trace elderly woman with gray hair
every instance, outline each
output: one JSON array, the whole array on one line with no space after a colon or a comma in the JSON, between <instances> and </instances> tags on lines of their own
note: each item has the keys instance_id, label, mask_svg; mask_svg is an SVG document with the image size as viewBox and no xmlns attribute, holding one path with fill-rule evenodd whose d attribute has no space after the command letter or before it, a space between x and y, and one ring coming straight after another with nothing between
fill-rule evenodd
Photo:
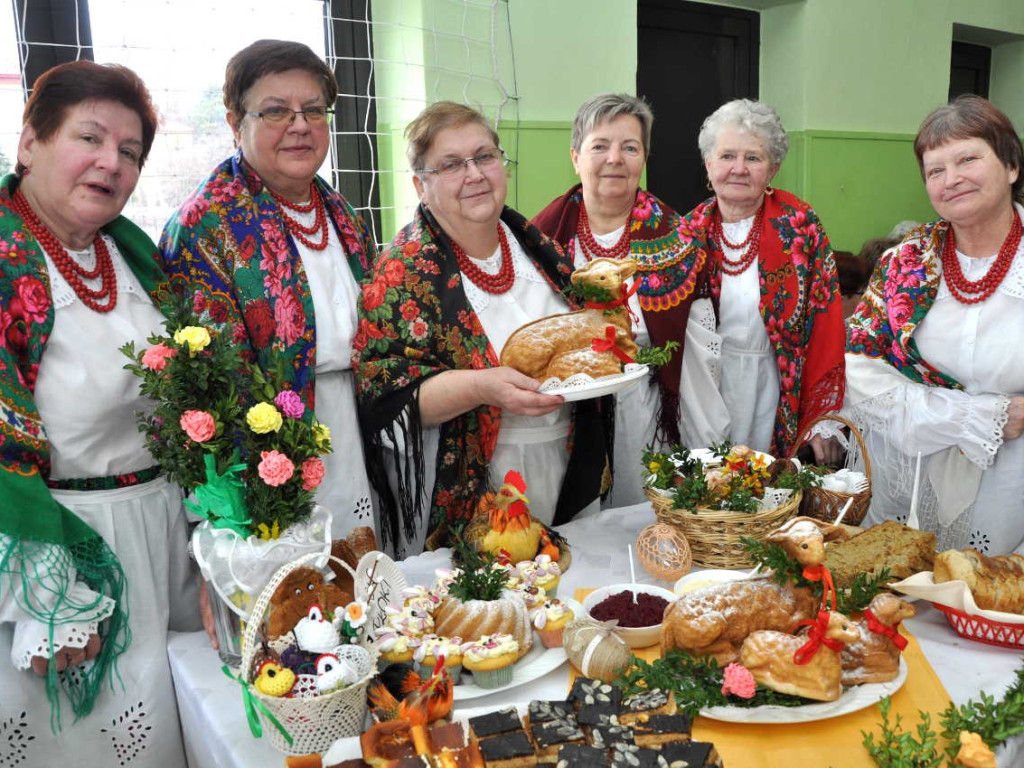
<instances>
[{"instance_id":1,"label":"elderly woman with gray hair","mask_svg":"<svg viewBox=\"0 0 1024 768\"><path fill-rule=\"evenodd\" d=\"M731 419L723 437L775 455L789 455L803 429L818 416L841 408L844 390L844 330L838 280L828 237L811 206L793 195L769 186L788 152L789 140L777 114L767 105L741 98L724 104L703 122L698 141L713 195L684 217L691 228L700 232L713 260L712 293L718 304L718 331L722 340L720 403L708 399L708 408L724 407ZM838 460L839 446L816 435L811 441L817 461Z\"/></svg>"},{"instance_id":2,"label":"elderly woman with gray hair","mask_svg":"<svg viewBox=\"0 0 1024 768\"><path fill-rule=\"evenodd\" d=\"M596 257L631 258L639 262L636 276L629 281L617 303L629 305L638 344L660 346L671 340L680 344L647 385L626 390L616 396L615 467L619 472L609 503L616 507L643 501L642 486L636 466L644 447L653 443L660 447L683 442L690 445L706 445L718 438L729 418L721 407L716 410L705 408L705 391L717 395L718 342L715 314L710 298L711 259L698 237L676 211L638 185L649 154L653 113L643 100L624 94L601 94L581 105L574 122L570 155L581 182L547 206L532 222L568 251L577 269Z\"/></svg>"}]
</instances>

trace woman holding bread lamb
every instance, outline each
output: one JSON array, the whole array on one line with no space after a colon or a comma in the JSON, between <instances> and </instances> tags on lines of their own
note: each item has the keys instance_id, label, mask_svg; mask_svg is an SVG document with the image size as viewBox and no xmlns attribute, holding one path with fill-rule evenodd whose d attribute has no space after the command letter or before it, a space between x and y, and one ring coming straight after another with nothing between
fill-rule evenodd
<instances>
[{"instance_id":1,"label":"woman holding bread lamb","mask_svg":"<svg viewBox=\"0 0 1024 768\"><path fill-rule=\"evenodd\" d=\"M524 323L573 309L566 297L572 265L557 246L506 204L506 159L494 130L477 110L452 102L438 102L426 108L406 129L409 158L420 203L412 220L381 254L361 292L354 349L362 427L371 481L381 498L383 537L394 539L399 556L417 553L430 533L429 545L443 545L451 531L472 515L482 494L514 468L525 478L531 514L546 523L565 521L599 500L606 464L606 428L596 399L567 406L561 396L538 393L540 382L498 362L498 355L510 334Z\"/></svg>"},{"instance_id":2,"label":"woman holding bread lamb","mask_svg":"<svg viewBox=\"0 0 1024 768\"><path fill-rule=\"evenodd\" d=\"M923 122L913 145L929 198L942 219L915 229L880 258L857 312L850 318L847 345L847 412L863 431L873 468L873 499L866 523L907 519L914 489L916 460L921 456L917 513L921 528L937 532L937 550L973 547L988 554L1024 551L1024 364L1019 335L1024 326L1024 246L1021 235L1024 149L1011 121L986 99L969 94L934 110Z\"/></svg>"},{"instance_id":3,"label":"woman holding bread lamb","mask_svg":"<svg viewBox=\"0 0 1024 768\"><path fill-rule=\"evenodd\" d=\"M638 463L645 447L653 443L659 449L680 443L695 447L711 445L722 437L729 422L724 408L709 407L704 391L717 392L720 342L710 293L712 260L677 212L639 185L649 154L653 114L647 102L631 95L607 93L593 97L580 107L574 120L570 155L580 182L549 204L532 222L555 239L570 256L577 270L597 258L635 259L638 273L627 283L628 304L638 345L662 347L669 341L677 344L669 359L649 380L616 395L615 464L616 476L608 506L620 507L645 501Z\"/></svg>"}]
</instances>

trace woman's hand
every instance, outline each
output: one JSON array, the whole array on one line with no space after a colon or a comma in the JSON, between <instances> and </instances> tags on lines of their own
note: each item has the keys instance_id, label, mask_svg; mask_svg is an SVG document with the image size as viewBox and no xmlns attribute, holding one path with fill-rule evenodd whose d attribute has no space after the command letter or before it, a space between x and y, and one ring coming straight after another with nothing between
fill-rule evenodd
<instances>
[{"instance_id":1,"label":"woman's hand","mask_svg":"<svg viewBox=\"0 0 1024 768\"><path fill-rule=\"evenodd\" d=\"M820 435L815 435L809 439L809 443L813 450L816 464L836 466L842 461L843 455L843 448L838 439L834 437L824 437Z\"/></svg>"},{"instance_id":2,"label":"woman's hand","mask_svg":"<svg viewBox=\"0 0 1024 768\"><path fill-rule=\"evenodd\" d=\"M481 405L497 406L511 413L530 416L540 416L554 411L565 402L561 396L538 393L539 382L507 366L477 370L456 370L446 371L430 378L420 386L419 399L421 421L426 426L443 423Z\"/></svg>"},{"instance_id":3,"label":"woman's hand","mask_svg":"<svg viewBox=\"0 0 1024 768\"><path fill-rule=\"evenodd\" d=\"M53 657L57 672L61 672L70 667L77 666L97 656L102 646L102 641L98 634L91 634L86 646L81 648L69 647L58 648ZM38 676L46 676L49 658L41 656L33 656L31 660L31 668Z\"/></svg>"},{"instance_id":4,"label":"woman's hand","mask_svg":"<svg viewBox=\"0 0 1024 768\"><path fill-rule=\"evenodd\" d=\"M200 579L199 598L199 605L202 622L204 628L211 640L211 645L214 650L219 650L219 641L217 637L215 620L214 619L208 590L205 579Z\"/></svg>"},{"instance_id":5,"label":"woman's hand","mask_svg":"<svg viewBox=\"0 0 1024 768\"><path fill-rule=\"evenodd\" d=\"M515 414L531 416L541 416L558 409L565 401L561 396L539 393L540 382L510 367L504 366L480 371L476 383L481 404L496 406Z\"/></svg>"},{"instance_id":6,"label":"woman's hand","mask_svg":"<svg viewBox=\"0 0 1024 768\"><path fill-rule=\"evenodd\" d=\"M1007 413L1009 419L1003 429L1003 436L1004 440L1011 440L1020 437L1024 431L1024 396L1015 396L1011 398Z\"/></svg>"}]
</instances>

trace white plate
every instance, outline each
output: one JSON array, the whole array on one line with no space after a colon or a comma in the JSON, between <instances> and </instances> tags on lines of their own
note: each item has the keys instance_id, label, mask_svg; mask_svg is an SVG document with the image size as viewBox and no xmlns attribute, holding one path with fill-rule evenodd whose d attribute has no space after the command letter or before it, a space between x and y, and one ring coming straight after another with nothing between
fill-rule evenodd
<instances>
[{"instance_id":1,"label":"white plate","mask_svg":"<svg viewBox=\"0 0 1024 768\"><path fill-rule=\"evenodd\" d=\"M857 711L876 703L885 697L891 695L901 688L907 677L907 663L901 656L899 675L891 682L851 686L838 700L831 702L823 702L794 707L785 707L770 705L749 708L722 706L700 709L700 715L716 720L731 722L767 724L798 723L829 719Z\"/></svg>"},{"instance_id":2,"label":"white plate","mask_svg":"<svg viewBox=\"0 0 1024 768\"><path fill-rule=\"evenodd\" d=\"M467 670L463 669L462 683L454 687L454 701L461 701L477 698L508 689L533 681L562 665L568 659L563 647L545 648L535 634L532 649L514 664L512 681L507 685L494 688L482 688L469 681L472 679ZM585 615L582 606L575 600L568 598L558 598L572 609L575 617Z\"/></svg>"},{"instance_id":3,"label":"white plate","mask_svg":"<svg viewBox=\"0 0 1024 768\"><path fill-rule=\"evenodd\" d=\"M625 366L625 372L620 374L602 377L595 379L582 374L575 375L563 381L556 379L549 379L542 384L539 391L546 394L562 395L566 402L570 402L596 398L615 393L631 386L647 375L649 370L648 366L631 363Z\"/></svg>"}]
</instances>

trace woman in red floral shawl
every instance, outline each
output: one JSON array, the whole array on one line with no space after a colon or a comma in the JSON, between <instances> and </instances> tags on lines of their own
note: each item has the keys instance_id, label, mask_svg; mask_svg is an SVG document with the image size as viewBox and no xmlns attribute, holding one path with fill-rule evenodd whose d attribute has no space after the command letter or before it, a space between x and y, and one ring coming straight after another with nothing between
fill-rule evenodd
<instances>
[{"instance_id":1,"label":"woman in red floral shawl","mask_svg":"<svg viewBox=\"0 0 1024 768\"><path fill-rule=\"evenodd\" d=\"M850 320L847 353L848 396L845 411L862 430L874 468L872 501L866 522L874 524L889 520L907 521L916 491L917 526L937 533L937 550L972 547L986 554L1024 553L1024 358L1021 354L1021 332L1024 327L1024 179L1021 174L1024 148L1010 119L984 98L967 94L933 111L923 122L913 146L930 201L942 219L913 230L880 258L860 306Z\"/></svg>"},{"instance_id":2,"label":"woman in red floral shawl","mask_svg":"<svg viewBox=\"0 0 1024 768\"><path fill-rule=\"evenodd\" d=\"M811 206L792 195L769 187L788 150L789 140L774 109L744 98L726 103L705 120L698 137L713 196L685 216L711 249L716 267L711 288L719 303L718 331L722 338L722 363L720 397L732 419L723 437L778 456L788 455L801 431L816 417L841 408L844 389L844 331L839 287L829 240ZM817 461L838 459L838 446L817 436L812 441Z\"/></svg>"},{"instance_id":3,"label":"woman in red floral shawl","mask_svg":"<svg viewBox=\"0 0 1024 768\"><path fill-rule=\"evenodd\" d=\"M729 420L723 408L708 408L703 391L717 391L718 347L715 312L710 299L711 262L708 253L677 212L638 185L649 153L653 114L644 100L625 94L601 94L582 104L575 117L570 154L581 183L550 203L532 222L568 251L577 269L595 258L631 258L638 262L637 276L629 279L626 290L637 344L661 347L671 340L680 345L647 384L620 392L616 398L615 481L608 504L616 508L644 501L639 463L644 448L653 443L660 448L675 444L708 445L719 438Z\"/></svg>"},{"instance_id":4,"label":"woman in red floral shawl","mask_svg":"<svg viewBox=\"0 0 1024 768\"><path fill-rule=\"evenodd\" d=\"M567 406L561 397L537 392L541 383L498 363L498 354L511 332L525 323L571 309L564 295L571 268L561 249L504 204L507 192L506 161L496 134L481 114L461 104L440 101L424 110L407 128L408 154L421 203L411 224L401 231L377 260L371 280L364 284L358 308L359 322L354 348L363 431L372 481L382 500L382 527L385 537L402 538L395 548L400 556L421 551L427 531L439 533L429 544L442 541L446 532L473 513L480 496L512 469L518 470L527 482L531 514L547 523L565 521L598 500L606 461L604 430L596 400ZM430 503L429 525L422 509Z\"/></svg>"}]
</instances>

